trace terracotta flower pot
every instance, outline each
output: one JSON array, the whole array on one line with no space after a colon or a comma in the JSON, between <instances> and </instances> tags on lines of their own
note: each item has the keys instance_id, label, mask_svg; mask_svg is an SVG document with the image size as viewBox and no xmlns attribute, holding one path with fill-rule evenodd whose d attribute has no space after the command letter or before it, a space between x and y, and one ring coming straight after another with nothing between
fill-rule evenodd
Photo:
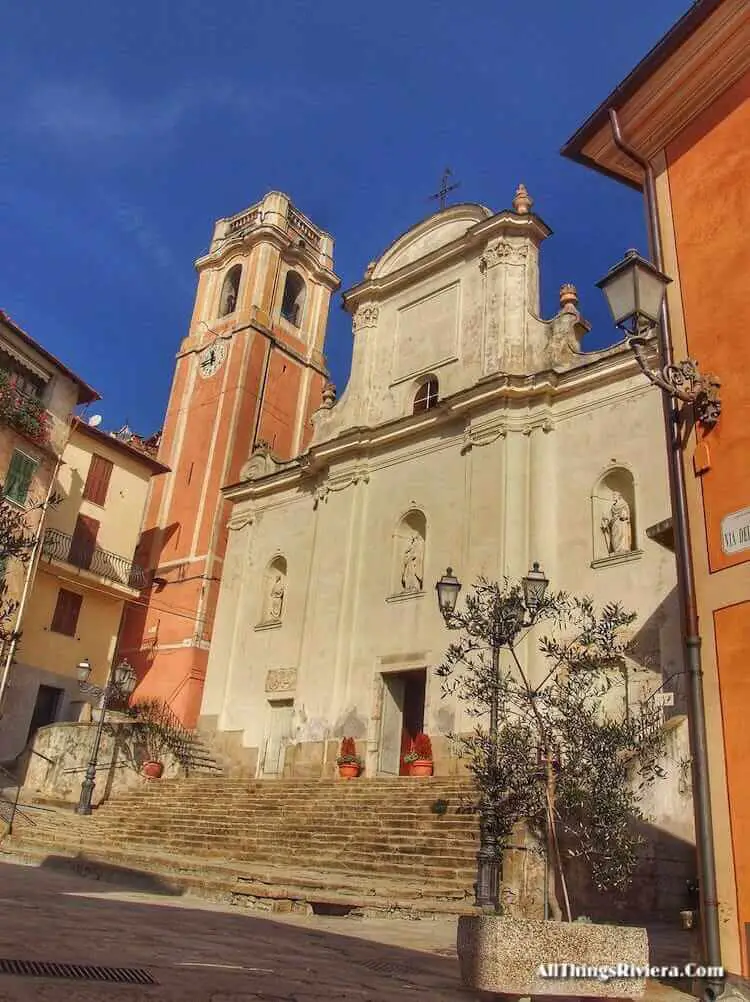
<instances>
[{"instance_id":1,"label":"terracotta flower pot","mask_svg":"<svg viewBox=\"0 0 750 1002\"><path fill-rule=\"evenodd\" d=\"M360 766L355 763L339 764L339 774L341 778L356 778L359 774L360 770Z\"/></svg>"},{"instance_id":2,"label":"terracotta flower pot","mask_svg":"<svg viewBox=\"0 0 750 1002\"><path fill-rule=\"evenodd\" d=\"M428 759L418 759L410 763L410 775L417 777L428 777L433 775L433 761Z\"/></svg>"},{"instance_id":3,"label":"terracotta flower pot","mask_svg":"<svg viewBox=\"0 0 750 1002\"><path fill-rule=\"evenodd\" d=\"M153 761L145 761L142 766L142 774L146 777L152 779L158 779L162 776L164 767L161 762Z\"/></svg>"}]
</instances>

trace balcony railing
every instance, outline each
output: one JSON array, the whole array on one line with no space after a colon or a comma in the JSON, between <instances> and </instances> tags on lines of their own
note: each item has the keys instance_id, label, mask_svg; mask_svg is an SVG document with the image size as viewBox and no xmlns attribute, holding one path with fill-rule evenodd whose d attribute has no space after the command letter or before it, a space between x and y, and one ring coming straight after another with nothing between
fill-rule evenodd
<instances>
[{"instance_id":1,"label":"balcony railing","mask_svg":"<svg viewBox=\"0 0 750 1002\"><path fill-rule=\"evenodd\" d=\"M290 205L287 210L287 220L290 225L310 243L315 247L319 247L321 240L321 235Z\"/></svg>"},{"instance_id":2,"label":"balcony railing","mask_svg":"<svg viewBox=\"0 0 750 1002\"><path fill-rule=\"evenodd\" d=\"M133 589L142 589L146 582L146 573L143 568L122 556L92 545L86 540L81 540L55 529L46 529L42 551L42 555L48 558L58 560Z\"/></svg>"},{"instance_id":3,"label":"balcony railing","mask_svg":"<svg viewBox=\"0 0 750 1002\"><path fill-rule=\"evenodd\" d=\"M231 219L228 225L228 234L235 234L256 222L259 214L257 209L253 209Z\"/></svg>"}]
</instances>

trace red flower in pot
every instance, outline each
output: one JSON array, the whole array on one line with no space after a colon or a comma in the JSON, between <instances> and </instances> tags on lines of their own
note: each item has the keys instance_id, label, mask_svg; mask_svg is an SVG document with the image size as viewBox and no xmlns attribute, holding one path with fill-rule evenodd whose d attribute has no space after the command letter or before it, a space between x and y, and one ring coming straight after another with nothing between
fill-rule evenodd
<instances>
[{"instance_id":1,"label":"red flower in pot","mask_svg":"<svg viewBox=\"0 0 750 1002\"><path fill-rule=\"evenodd\" d=\"M409 764L409 772L410 776L425 777L433 775L433 755L431 741L428 735L420 732L415 738L410 751L404 757L404 762Z\"/></svg>"},{"instance_id":2,"label":"red flower in pot","mask_svg":"<svg viewBox=\"0 0 750 1002\"><path fill-rule=\"evenodd\" d=\"M344 737L342 740L339 754L337 758L337 763L339 770L339 775L343 778L354 778L360 775L363 763L362 760L356 753L356 745L354 737Z\"/></svg>"}]
</instances>

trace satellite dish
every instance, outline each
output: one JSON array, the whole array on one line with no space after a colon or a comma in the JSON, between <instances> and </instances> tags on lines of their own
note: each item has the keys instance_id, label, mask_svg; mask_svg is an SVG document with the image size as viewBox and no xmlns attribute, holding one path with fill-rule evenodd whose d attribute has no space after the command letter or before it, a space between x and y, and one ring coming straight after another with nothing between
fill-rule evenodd
<instances>
[{"instance_id":1,"label":"satellite dish","mask_svg":"<svg viewBox=\"0 0 750 1002\"><path fill-rule=\"evenodd\" d=\"M90 416L87 424L91 427L96 427L100 425L102 421L102 416L97 414Z\"/></svg>"}]
</instances>

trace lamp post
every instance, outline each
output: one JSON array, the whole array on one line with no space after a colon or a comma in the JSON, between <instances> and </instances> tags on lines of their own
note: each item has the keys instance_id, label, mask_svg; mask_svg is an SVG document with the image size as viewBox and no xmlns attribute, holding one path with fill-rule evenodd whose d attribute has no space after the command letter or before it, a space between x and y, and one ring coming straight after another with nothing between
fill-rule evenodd
<instances>
[{"instance_id":1,"label":"lamp post","mask_svg":"<svg viewBox=\"0 0 750 1002\"><path fill-rule=\"evenodd\" d=\"M78 685L81 690L100 697L100 715L91 754L81 788L79 802L75 810L78 815L90 815L92 811L92 798L95 785L96 768L108 703L114 694L129 696L134 691L137 681L135 672L126 659L115 665L113 660L104 688L88 682L92 668L87 658L77 664Z\"/></svg>"},{"instance_id":2,"label":"lamp post","mask_svg":"<svg viewBox=\"0 0 750 1002\"><path fill-rule=\"evenodd\" d=\"M708 753L701 657L701 641L688 519L686 490L679 425L683 414L677 403L691 405L696 422L705 429L712 429L721 415L720 380L711 374L701 375L694 359L673 364L669 312L664 294L670 279L634 251L630 251L598 284L607 299L616 326L623 331L644 375L662 390L674 528L675 550L684 648L689 682L689 715L697 860L699 878L705 963L710 970L721 970L721 937L708 763ZM653 168L622 140L616 111L609 109L616 146L644 169L650 234L655 260L661 266L663 254L657 214ZM649 369L643 354L644 336L657 330L660 355L666 362L659 372ZM723 979L715 977L707 980L706 999L715 998L723 992Z\"/></svg>"},{"instance_id":3,"label":"lamp post","mask_svg":"<svg viewBox=\"0 0 750 1002\"><path fill-rule=\"evenodd\" d=\"M621 261L617 263L597 285L604 293L616 327L625 333L627 341L642 371L650 381L672 397L684 403L691 404L697 421L706 428L714 427L722 411L719 397L720 381L712 374L701 374L697 362L692 359L665 365L658 372L649 368L644 352L648 337L659 324L666 287L672 280L634 250L629 250Z\"/></svg>"},{"instance_id":4,"label":"lamp post","mask_svg":"<svg viewBox=\"0 0 750 1002\"><path fill-rule=\"evenodd\" d=\"M491 622L487 637L491 650L493 683L490 700L489 736L493 770L497 767L498 744L498 683L500 671L500 653L503 648L511 646L521 631L532 626L549 583L536 561L521 582L522 595L515 592L506 597L498 597L491 611ZM476 903L478 907L498 909L499 900L500 862L497 843L491 824L491 805L483 800L480 804L480 846L477 856ZM462 588L460 581L454 576L452 567L448 567L446 572L435 585L439 609L448 629L459 629L463 624L455 613L458 596Z\"/></svg>"}]
</instances>

